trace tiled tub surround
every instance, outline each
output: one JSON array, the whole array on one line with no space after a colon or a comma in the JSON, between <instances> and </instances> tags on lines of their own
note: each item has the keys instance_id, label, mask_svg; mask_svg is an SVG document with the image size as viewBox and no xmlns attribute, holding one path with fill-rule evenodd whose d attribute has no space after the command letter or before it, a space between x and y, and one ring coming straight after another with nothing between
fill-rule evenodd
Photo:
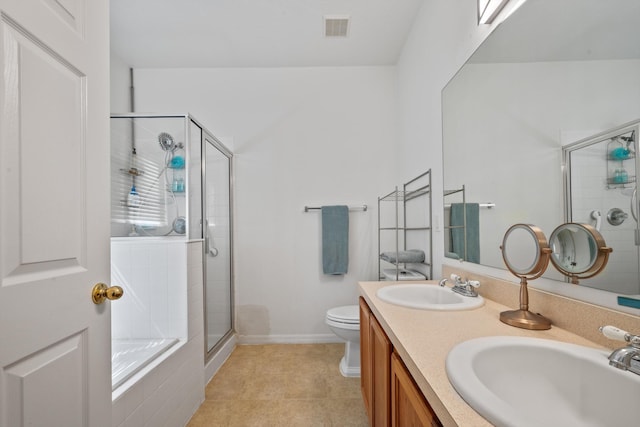
<instances>
[{"instance_id":1,"label":"tiled tub surround","mask_svg":"<svg viewBox=\"0 0 640 427\"><path fill-rule=\"evenodd\" d=\"M205 381L203 367L204 329L203 308L202 241L182 242L186 259L185 278L185 295L180 297L185 307L186 326L184 330L185 338L158 357L155 362L145 367L113 392L112 427L183 427L204 399L204 389Z\"/></svg>"},{"instance_id":2,"label":"tiled tub surround","mask_svg":"<svg viewBox=\"0 0 640 427\"><path fill-rule=\"evenodd\" d=\"M544 308L536 296L531 295L531 305L554 321L554 327L545 331L530 331L509 326L499 321L499 312L518 308L518 287L508 282L495 285L506 287L496 292L510 293L509 286L515 289L515 305L511 303L507 306L498 303L491 299L492 282L487 277L469 277L483 281L480 289L484 288L485 306L474 310L453 312L443 312L411 309L389 304L377 298L376 292L379 288L393 284L393 282L359 282L359 290L386 333L424 395L444 426L491 426L491 424L474 411L457 393L448 380L445 369L445 362L448 352L457 344L470 339L487 336L520 336L555 340L593 347L615 348L623 344L610 341L605 338L588 339L573 331L582 330L575 323L605 322L635 331L640 331L640 318L620 313L548 294L543 297L548 299ZM437 286L437 281L423 281L417 283L429 283ZM551 309L551 304L557 304L557 308ZM596 327L595 337L599 334ZM454 271L445 271L449 274Z\"/></svg>"}]
</instances>

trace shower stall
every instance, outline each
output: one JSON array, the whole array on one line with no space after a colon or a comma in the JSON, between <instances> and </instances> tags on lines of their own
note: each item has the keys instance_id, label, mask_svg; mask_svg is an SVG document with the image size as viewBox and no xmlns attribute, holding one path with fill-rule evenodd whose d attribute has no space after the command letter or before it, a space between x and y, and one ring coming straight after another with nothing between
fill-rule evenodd
<instances>
[{"instance_id":1,"label":"shower stall","mask_svg":"<svg viewBox=\"0 0 640 427\"><path fill-rule=\"evenodd\" d=\"M231 158L232 154L216 140L209 135L205 134L203 140L203 210L204 263L203 261L205 300L205 350L208 360L215 354L217 346L227 338L233 330L233 308L234 304L231 283L233 283L232 254L232 240L231 235L232 225Z\"/></svg>"},{"instance_id":2,"label":"shower stall","mask_svg":"<svg viewBox=\"0 0 640 427\"><path fill-rule=\"evenodd\" d=\"M232 153L190 115L124 114L111 116L111 282L124 288L124 297L112 306L112 389L136 381L140 371L162 360L192 338L193 333L189 329L189 319L198 318L202 307L189 306L189 294L196 283L198 292L203 292L204 308L205 353L212 354L233 332L233 311L231 167ZM194 274L193 265L202 270Z\"/></svg>"}]
</instances>

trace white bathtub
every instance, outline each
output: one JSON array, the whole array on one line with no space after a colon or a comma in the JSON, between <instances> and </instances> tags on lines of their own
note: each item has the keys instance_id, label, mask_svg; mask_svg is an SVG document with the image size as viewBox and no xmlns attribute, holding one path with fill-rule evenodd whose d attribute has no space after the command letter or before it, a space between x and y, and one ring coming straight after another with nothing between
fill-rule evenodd
<instances>
[{"instance_id":1,"label":"white bathtub","mask_svg":"<svg viewBox=\"0 0 640 427\"><path fill-rule=\"evenodd\" d=\"M175 338L171 339L112 339L112 390L114 390L178 342L179 340Z\"/></svg>"}]
</instances>

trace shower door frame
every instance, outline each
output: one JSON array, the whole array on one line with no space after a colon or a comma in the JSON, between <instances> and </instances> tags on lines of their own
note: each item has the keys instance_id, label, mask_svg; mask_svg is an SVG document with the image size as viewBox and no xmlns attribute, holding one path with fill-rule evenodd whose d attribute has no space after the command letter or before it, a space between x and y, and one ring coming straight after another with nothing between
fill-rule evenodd
<instances>
[{"instance_id":1,"label":"shower door frame","mask_svg":"<svg viewBox=\"0 0 640 427\"><path fill-rule=\"evenodd\" d=\"M209 362L215 356L218 351L235 333L235 312L234 245L234 224L233 205L234 207L233 153L221 142L205 128L202 127L201 150L202 181L201 194L202 223L201 225L203 244L202 256L203 260L203 304L204 326L204 345L205 363ZM222 337L209 349L209 331L207 303L207 262L209 238L207 220L207 171L206 152L207 144L210 144L227 158L229 168L228 172L229 210L229 286L230 296L229 300L230 308L230 327Z\"/></svg>"}]
</instances>

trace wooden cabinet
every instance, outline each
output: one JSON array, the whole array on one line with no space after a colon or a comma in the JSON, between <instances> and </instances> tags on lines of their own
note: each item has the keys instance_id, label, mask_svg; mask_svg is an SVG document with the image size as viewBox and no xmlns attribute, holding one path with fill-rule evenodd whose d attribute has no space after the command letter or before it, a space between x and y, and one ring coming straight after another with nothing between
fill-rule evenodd
<instances>
[{"instance_id":1,"label":"wooden cabinet","mask_svg":"<svg viewBox=\"0 0 640 427\"><path fill-rule=\"evenodd\" d=\"M391 409L392 414L391 423L391 427L422 427L426 426L439 427L442 425L427 401L419 390L413 379L398 355L394 352L391 357L391 394L392 398Z\"/></svg>"},{"instance_id":2,"label":"wooden cabinet","mask_svg":"<svg viewBox=\"0 0 640 427\"><path fill-rule=\"evenodd\" d=\"M371 427L415 427L442 426L437 417L415 383L400 358L393 350L393 346L379 323L369 308L362 296L359 301L360 307L361 379L361 386L364 403Z\"/></svg>"},{"instance_id":3,"label":"wooden cabinet","mask_svg":"<svg viewBox=\"0 0 640 427\"><path fill-rule=\"evenodd\" d=\"M390 407L391 376L390 365L392 349L391 343L364 300L360 297L360 304L361 384L363 397L371 427L386 427L390 425L391 412Z\"/></svg>"},{"instance_id":4,"label":"wooden cabinet","mask_svg":"<svg viewBox=\"0 0 640 427\"><path fill-rule=\"evenodd\" d=\"M370 321L371 313L366 303L361 296L359 300L360 312L360 341L361 375L361 388L364 405L368 416L370 425L373 425L372 414L372 397L371 372L370 339Z\"/></svg>"},{"instance_id":5,"label":"wooden cabinet","mask_svg":"<svg viewBox=\"0 0 640 427\"><path fill-rule=\"evenodd\" d=\"M390 406L391 402L390 396L391 390L391 361L392 345L381 326L372 314L370 317L370 331L371 367L372 401L373 427L389 426L390 422L391 410Z\"/></svg>"}]
</instances>

